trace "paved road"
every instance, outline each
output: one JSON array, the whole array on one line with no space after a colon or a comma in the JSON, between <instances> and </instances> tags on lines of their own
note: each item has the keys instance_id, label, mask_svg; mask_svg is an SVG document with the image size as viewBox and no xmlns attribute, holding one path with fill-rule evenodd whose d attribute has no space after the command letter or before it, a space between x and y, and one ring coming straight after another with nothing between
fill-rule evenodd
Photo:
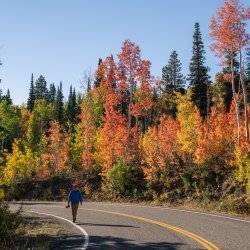
<instances>
[{"instance_id":1,"label":"paved road","mask_svg":"<svg viewBox=\"0 0 250 250\"><path fill-rule=\"evenodd\" d=\"M85 230L89 236L89 241L87 249L142 249L146 250L157 249L211 249L209 250L222 249L239 250L250 249L250 222L235 218L230 219L222 216L213 216L205 214L158 207L105 203L89 202L85 202L78 212L77 225ZM23 207L28 210L55 215L71 220L71 210L65 208L65 203L56 202L52 203L40 202L41 203L26 202ZM72 246L68 246L63 249L72 249L83 248L84 243L86 244L87 237L83 235L81 231L76 229L75 235L78 239L77 245L72 240Z\"/></svg>"}]
</instances>

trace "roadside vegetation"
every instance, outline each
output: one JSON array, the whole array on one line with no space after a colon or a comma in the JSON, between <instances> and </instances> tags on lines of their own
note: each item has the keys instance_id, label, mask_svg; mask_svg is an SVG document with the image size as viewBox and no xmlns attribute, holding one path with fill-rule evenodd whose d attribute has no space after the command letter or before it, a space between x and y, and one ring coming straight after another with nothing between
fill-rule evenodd
<instances>
[{"instance_id":1,"label":"roadside vegetation","mask_svg":"<svg viewBox=\"0 0 250 250\"><path fill-rule=\"evenodd\" d=\"M250 141L249 137L250 69L250 60L249 35L246 31L250 10L234 0L225 0L224 4L213 17L209 28L212 41L211 50L223 63L221 71L216 74L215 79L211 79L205 57L205 51L200 27L197 22L194 27L192 56L187 77L182 75L182 65L177 52L173 50L167 63L162 70L162 77L158 79L151 74L151 61L142 58L139 46L129 40L125 40L118 55L100 59L94 76L88 75L86 79L86 91L77 93L71 85L67 100L64 99L61 82L58 87L53 84L48 85L44 76L39 76L36 80L32 74L27 103L19 106L13 104L9 92L0 95L0 193L6 200L21 199L60 200L65 198L72 182L77 182L87 198L98 200L114 200L141 201L175 205L192 204L228 212L243 213L250 213Z\"/></svg>"}]
</instances>

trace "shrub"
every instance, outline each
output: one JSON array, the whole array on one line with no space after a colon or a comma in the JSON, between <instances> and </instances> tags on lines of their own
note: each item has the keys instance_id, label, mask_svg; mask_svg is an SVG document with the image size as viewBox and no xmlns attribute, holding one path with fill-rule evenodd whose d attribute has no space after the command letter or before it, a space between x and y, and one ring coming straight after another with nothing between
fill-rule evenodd
<instances>
[{"instance_id":1,"label":"shrub","mask_svg":"<svg viewBox=\"0 0 250 250\"><path fill-rule=\"evenodd\" d=\"M127 164L126 164L124 160L120 160L108 171L107 176L107 181L108 187L110 191L119 196L131 196L139 196L140 190L141 192L142 176L142 171L133 165L132 166Z\"/></svg>"},{"instance_id":2,"label":"shrub","mask_svg":"<svg viewBox=\"0 0 250 250\"><path fill-rule=\"evenodd\" d=\"M21 215L20 217L21 210L19 210L16 212L15 213L10 211L9 208L8 204L5 202L0 202L0 247L6 248L4 247L9 247L11 242L12 242L14 237L15 237L16 230L20 224L21 222Z\"/></svg>"}]
</instances>

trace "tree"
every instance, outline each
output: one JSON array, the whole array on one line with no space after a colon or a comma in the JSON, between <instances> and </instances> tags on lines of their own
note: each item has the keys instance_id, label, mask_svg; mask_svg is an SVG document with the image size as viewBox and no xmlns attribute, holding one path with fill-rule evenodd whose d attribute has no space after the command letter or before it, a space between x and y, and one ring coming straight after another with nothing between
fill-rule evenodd
<instances>
[{"instance_id":1,"label":"tree","mask_svg":"<svg viewBox=\"0 0 250 250\"><path fill-rule=\"evenodd\" d=\"M36 98L35 94L34 81L34 77L32 72L31 79L29 93L29 95L27 103L27 109L31 112L33 110L34 104Z\"/></svg>"},{"instance_id":2,"label":"tree","mask_svg":"<svg viewBox=\"0 0 250 250\"><path fill-rule=\"evenodd\" d=\"M99 87L101 82L102 82L104 72L103 63L102 65L102 60L100 57L98 63L98 68L96 72L95 78L94 85L95 88Z\"/></svg>"},{"instance_id":3,"label":"tree","mask_svg":"<svg viewBox=\"0 0 250 250\"><path fill-rule=\"evenodd\" d=\"M38 152L40 149L42 137L47 131L49 127L49 125L53 117L53 105L44 99L38 99L37 101L36 99L34 106L33 111L29 118L27 130L25 134L25 146L31 149L33 153L34 152Z\"/></svg>"},{"instance_id":4,"label":"tree","mask_svg":"<svg viewBox=\"0 0 250 250\"><path fill-rule=\"evenodd\" d=\"M108 169L110 169L120 158L128 162L127 146L129 137L128 138L127 122L125 117L116 110L119 101L118 97L113 90L106 96L105 105L104 104L105 109L104 124L100 131L100 139L98 151L98 158L103 169L103 173L106 173Z\"/></svg>"},{"instance_id":5,"label":"tree","mask_svg":"<svg viewBox=\"0 0 250 250\"><path fill-rule=\"evenodd\" d=\"M215 52L215 54L221 58L225 58L225 54L229 55L230 61L231 75L229 75L229 79L231 80L233 96L235 104L236 110L236 118L238 134L238 143L240 140L240 128L239 105L239 97L236 92L234 71L235 73L234 64L234 60L235 54L239 54L240 60L240 83L242 87L244 100L244 106L245 128L247 141L249 141L248 117L247 110L247 102L246 89L243 72L242 53L243 48L246 46L249 40L249 36L246 31L246 22L250 17L250 13L249 9L240 4L239 0L225 0L223 6L218 9L216 15L212 17L210 24L210 35L214 40L211 45L211 49Z\"/></svg>"},{"instance_id":6,"label":"tree","mask_svg":"<svg viewBox=\"0 0 250 250\"><path fill-rule=\"evenodd\" d=\"M45 76L40 75L38 79L36 80L34 90L35 99L45 99L47 95L47 83L44 77Z\"/></svg>"},{"instance_id":7,"label":"tree","mask_svg":"<svg viewBox=\"0 0 250 250\"><path fill-rule=\"evenodd\" d=\"M247 80L250 81L250 47L249 47L246 53L247 57L246 58L247 63L246 64L246 70Z\"/></svg>"},{"instance_id":8,"label":"tree","mask_svg":"<svg viewBox=\"0 0 250 250\"><path fill-rule=\"evenodd\" d=\"M73 129L72 125L73 126L77 123L78 119L79 112L76 98L76 94L75 89L72 88L72 84L70 87L70 88L68 100L66 107L66 112L67 118L71 125L71 129L72 127Z\"/></svg>"},{"instance_id":9,"label":"tree","mask_svg":"<svg viewBox=\"0 0 250 250\"><path fill-rule=\"evenodd\" d=\"M12 100L10 94L10 90L8 89L5 95L2 96L2 100L5 100L10 106L12 104Z\"/></svg>"},{"instance_id":10,"label":"tree","mask_svg":"<svg viewBox=\"0 0 250 250\"><path fill-rule=\"evenodd\" d=\"M69 163L69 139L68 135L64 132L60 124L56 121L55 121L50 124L50 127L48 131L48 136L46 137L46 141L47 145L45 151L42 155L41 157L42 161L42 165L40 170L39 171L39 175L44 178L49 176L52 175L58 174L64 171L66 171Z\"/></svg>"},{"instance_id":11,"label":"tree","mask_svg":"<svg viewBox=\"0 0 250 250\"><path fill-rule=\"evenodd\" d=\"M0 101L0 142L1 148L0 150L2 151L5 149L11 150L11 145L13 141L18 135L20 131L20 119L16 108L5 100Z\"/></svg>"},{"instance_id":12,"label":"tree","mask_svg":"<svg viewBox=\"0 0 250 250\"><path fill-rule=\"evenodd\" d=\"M122 103L127 107L125 107L128 118L128 127L130 128L132 125L132 118L131 109L133 102L133 94L136 89L137 85L137 82L140 74L141 62L141 58L139 46L129 40L125 40L123 43L121 51L119 55L118 56L119 60L118 65L118 69L119 89L121 94L123 98Z\"/></svg>"},{"instance_id":13,"label":"tree","mask_svg":"<svg viewBox=\"0 0 250 250\"><path fill-rule=\"evenodd\" d=\"M63 125L64 119L65 118L64 111L63 93L62 90L62 82L60 82L60 84L58 88L57 89L56 97L55 102L55 111L54 109L55 119L62 125Z\"/></svg>"},{"instance_id":14,"label":"tree","mask_svg":"<svg viewBox=\"0 0 250 250\"><path fill-rule=\"evenodd\" d=\"M194 103L198 108L202 117L204 118L208 115L209 105L209 100L208 89L209 83L208 68L204 65L205 61L205 52L203 43L201 35L200 27L199 23L195 23L195 29L193 37L193 45L191 62L190 62L188 79L190 82L189 87L191 88L192 92L192 100Z\"/></svg>"},{"instance_id":15,"label":"tree","mask_svg":"<svg viewBox=\"0 0 250 250\"><path fill-rule=\"evenodd\" d=\"M178 112L177 115L177 119L180 125L180 129L178 132L177 137L181 147L181 151L188 154L193 154L195 151L197 146L198 140L198 130L201 123L201 120L199 112L196 106L194 106L191 100L191 93L187 93L189 94L183 96L179 95L179 103L177 107Z\"/></svg>"},{"instance_id":16,"label":"tree","mask_svg":"<svg viewBox=\"0 0 250 250\"><path fill-rule=\"evenodd\" d=\"M56 99L56 88L54 83L50 84L50 85L48 93L47 98L50 103L54 104Z\"/></svg>"},{"instance_id":17,"label":"tree","mask_svg":"<svg viewBox=\"0 0 250 250\"><path fill-rule=\"evenodd\" d=\"M178 60L178 55L176 51L172 51L171 55L170 53L170 58L167 65L163 67L162 72L161 89L163 93L176 91L179 92L183 92L185 85L184 87L185 82L184 78L181 72L181 63L179 59Z\"/></svg>"}]
</instances>

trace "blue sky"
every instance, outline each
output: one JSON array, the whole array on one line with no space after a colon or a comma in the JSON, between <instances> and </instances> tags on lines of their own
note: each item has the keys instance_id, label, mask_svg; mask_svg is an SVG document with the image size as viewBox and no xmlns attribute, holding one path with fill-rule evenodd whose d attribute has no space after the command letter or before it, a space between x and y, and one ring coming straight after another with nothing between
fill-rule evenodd
<instances>
[{"instance_id":1,"label":"blue sky","mask_svg":"<svg viewBox=\"0 0 250 250\"><path fill-rule=\"evenodd\" d=\"M58 84L62 79L64 91L66 96L71 83L78 90L85 71L90 69L94 72L99 57L105 57L111 54L116 55L119 51L123 40L128 38L137 43L141 47L143 57L152 61L152 74L161 76L161 67L167 63L170 53L173 49L177 50L183 65L183 73L186 74L191 56L193 28L195 21L200 23L206 50L207 65L211 68L212 76L218 69L218 60L209 50L208 24L211 17L224 0L111 0L9 0L0 0L0 7L1 11L0 18L0 58L3 64L0 73L3 91L9 88L15 103L19 104L26 101L28 93L31 73L37 77L42 73L46 78L48 83L54 82ZM249 0L242 0L242 3L247 4Z\"/></svg>"}]
</instances>

